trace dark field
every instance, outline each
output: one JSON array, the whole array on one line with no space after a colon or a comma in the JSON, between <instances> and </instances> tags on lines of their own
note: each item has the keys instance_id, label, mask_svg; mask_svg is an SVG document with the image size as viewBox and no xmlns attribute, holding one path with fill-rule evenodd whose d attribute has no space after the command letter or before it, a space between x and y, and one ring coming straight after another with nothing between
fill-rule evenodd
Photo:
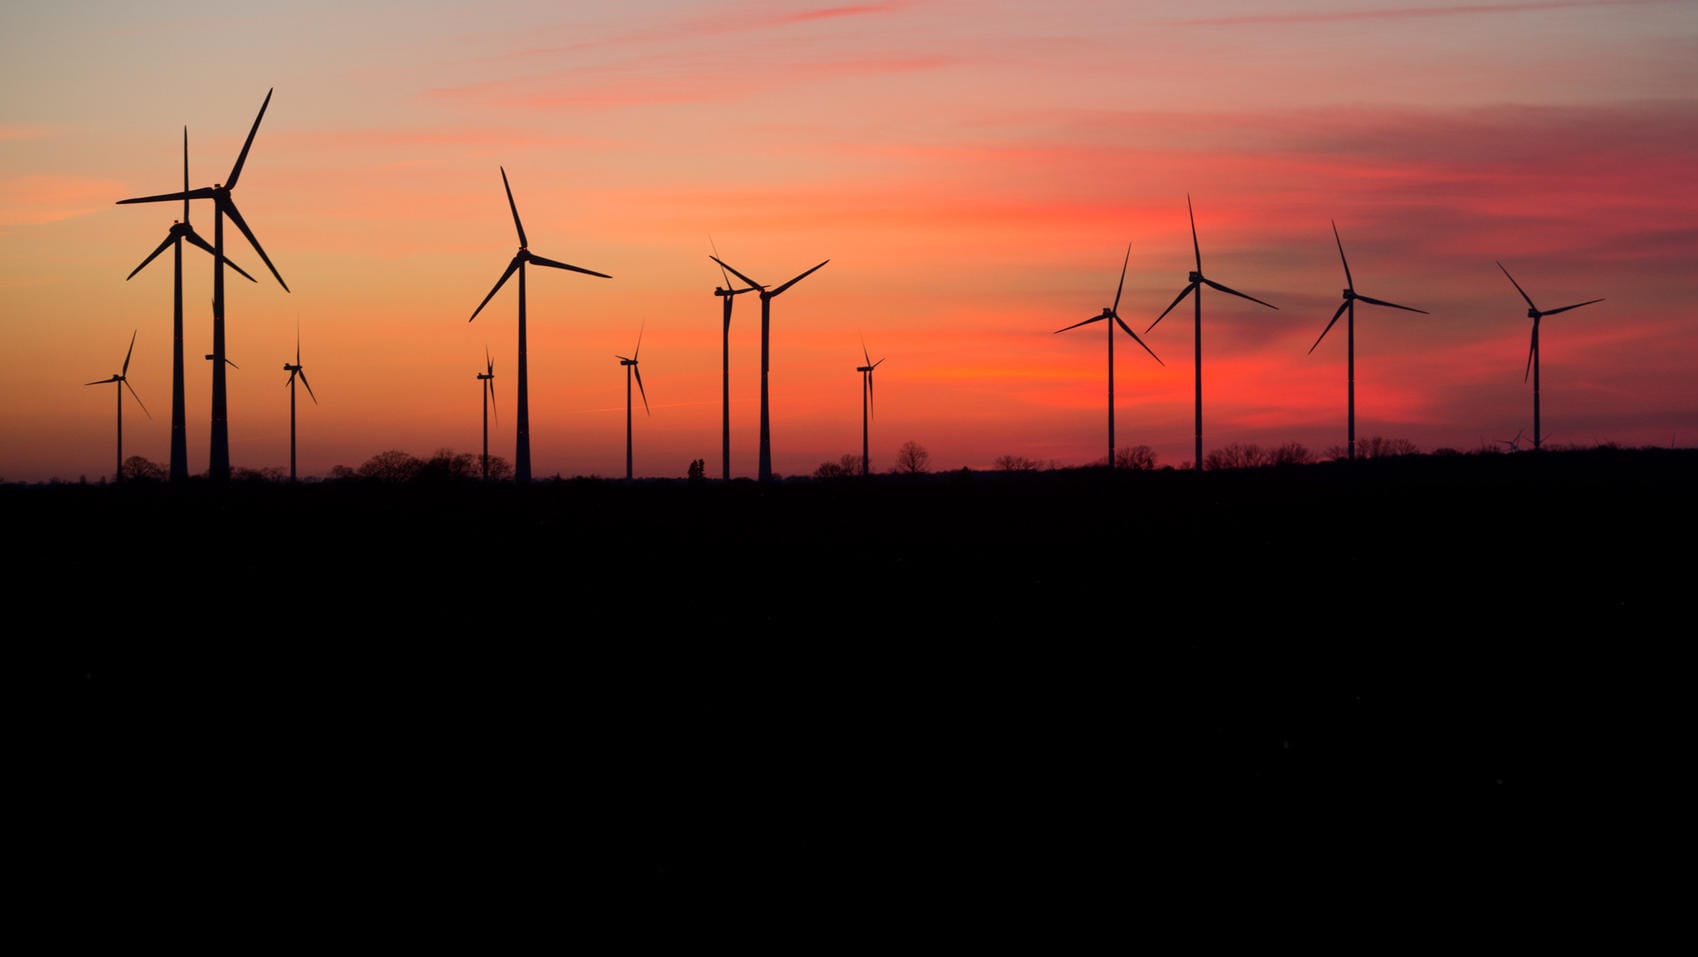
<instances>
[{"instance_id":1,"label":"dark field","mask_svg":"<svg viewBox=\"0 0 1698 957\"><path fill-rule=\"evenodd\" d=\"M185 853L234 868L257 858L316 868L323 893L352 899L374 884L422 905L490 895L526 909L561 900L634 918L635 940L709 898L786 911L873 893L882 912L977 907L1188 905L1229 888L1291 889L1298 864L1326 868L1333 892L1374 876L1437 865L1469 887L1570 866L1602 814L1624 836L1648 824L1616 806L1623 795L1661 796L1691 755L1685 725L1698 451L1601 451L1441 456L1228 472L953 474L778 484L574 481L518 487L315 485L3 487L13 549L12 604L30 609L29 643L59 664L54 704L28 727L68 783L62 807L118 857Z\"/></svg>"}]
</instances>

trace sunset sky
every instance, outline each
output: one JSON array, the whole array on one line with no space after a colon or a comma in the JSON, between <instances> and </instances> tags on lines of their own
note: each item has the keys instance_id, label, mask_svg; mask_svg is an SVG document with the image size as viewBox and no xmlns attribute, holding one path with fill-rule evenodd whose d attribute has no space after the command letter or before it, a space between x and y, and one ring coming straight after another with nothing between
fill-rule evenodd
<instances>
[{"instance_id":1,"label":"sunset sky","mask_svg":"<svg viewBox=\"0 0 1698 957\"><path fill-rule=\"evenodd\" d=\"M166 464L170 450L171 256L124 278L166 235L180 205L114 205L120 199L181 189L182 131L188 129L191 188L223 182L268 90L275 90L234 198L292 292L283 291L239 233L226 229L226 254L262 281L229 278L230 460L239 469L289 466L289 376L299 322L303 362L320 404L299 395L300 472L316 476L387 450L479 452L485 348L494 356L498 405L490 452L513 458L517 283L467 323L518 247L499 171L505 166L533 253L612 275L610 280L532 267L528 282L531 437L534 475L624 475L626 373L617 360L638 345L651 414L636 410L636 474L681 477L695 458L720 475L721 314L711 253L773 286L828 258L829 264L773 301L770 383L774 471L799 475L861 448L863 341L878 367L871 462L888 471L905 440L926 446L934 469L989 468L1003 454L1081 466L1107 454L1104 324L1054 334L1110 304L1128 244L1132 250L1120 312L1166 366L1123 335L1116 344L1116 444L1149 444L1166 466L1193 459L1192 319L1189 302L1145 334L1192 269L1186 197L1192 197L1206 276L1278 306L1276 312L1209 290L1203 301L1204 445L1302 443L1317 453L1345 442L1346 355L1343 322L1309 355L1345 284L1329 223L1337 222L1359 293L1428 310L1428 316L1364 306L1356 311L1357 433L1467 451L1532 431L1528 317L1499 260L1543 309L1604 298L1541 325L1542 426L1550 443L1694 446L1698 437L1698 6L1688 0L1533 2L1190 0L1186 2L697 2L67 3L0 7L0 480L99 479L114 468L114 387L83 385L116 373L136 332L130 379L153 418L126 406L123 450ZM207 469L212 257L185 249L188 468ZM759 300L740 296L731 327L732 473L756 474L759 409ZM198 201L191 222L211 241L212 204Z\"/></svg>"}]
</instances>

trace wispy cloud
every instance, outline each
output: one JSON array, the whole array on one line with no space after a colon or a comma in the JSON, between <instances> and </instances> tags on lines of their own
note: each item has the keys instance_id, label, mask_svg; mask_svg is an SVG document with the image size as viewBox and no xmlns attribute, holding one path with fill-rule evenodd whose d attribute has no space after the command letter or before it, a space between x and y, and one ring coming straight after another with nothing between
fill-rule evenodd
<instances>
[{"instance_id":1,"label":"wispy cloud","mask_svg":"<svg viewBox=\"0 0 1698 957\"><path fill-rule=\"evenodd\" d=\"M705 72L658 75L636 64L611 66L540 77L496 81L432 89L426 94L433 98L471 101L507 107L606 107L722 101L740 98L763 90L802 82L849 77L879 76L940 69L954 64L955 58L939 55L893 55L843 58L794 64L781 73L755 74L739 69L709 70Z\"/></svg>"},{"instance_id":2,"label":"wispy cloud","mask_svg":"<svg viewBox=\"0 0 1698 957\"><path fill-rule=\"evenodd\" d=\"M1659 5L1668 5L1686 0L1536 0L1536 2L1450 5L1446 6L1417 6L1368 10L1345 10L1258 14L1186 19L1173 21L1181 25L1206 26L1222 26L1313 23L1321 22L1402 19L1533 13L1564 9Z\"/></svg>"},{"instance_id":3,"label":"wispy cloud","mask_svg":"<svg viewBox=\"0 0 1698 957\"><path fill-rule=\"evenodd\" d=\"M5 142L44 139L54 134L49 127L7 124L0 123L0 142Z\"/></svg>"},{"instance_id":4,"label":"wispy cloud","mask_svg":"<svg viewBox=\"0 0 1698 957\"><path fill-rule=\"evenodd\" d=\"M0 181L0 227L45 224L84 215L109 207L124 195L125 184L115 180L68 176L32 175Z\"/></svg>"}]
</instances>

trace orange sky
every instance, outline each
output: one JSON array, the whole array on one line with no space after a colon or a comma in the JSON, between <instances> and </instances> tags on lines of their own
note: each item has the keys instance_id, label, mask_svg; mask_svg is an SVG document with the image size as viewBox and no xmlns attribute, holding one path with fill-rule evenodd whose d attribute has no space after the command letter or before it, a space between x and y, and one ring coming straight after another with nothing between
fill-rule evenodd
<instances>
[{"instance_id":1,"label":"orange sky","mask_svg":"<svg viewBox=\"0 0 1698 957\"><path fill-rule=\"evenodd\" d=\"M773 302L771 395L774 470L798 475L860 448L862 343L879 360L872 465L888 470L905 440L928 447L934 468L989 467L1002 454L1083 465L1107 453L1103 326L1053 334L1109 305L1128 242L1132 252L1120 312L1166 364L1160 367L1124 336L1116 346L1116 444L1154 446L1163 465L1191 460L1193 367L1189 302L1145 334L1192 268L1186 196L1193 197L1206 275L1280 307L1272 311L1210 291L1204 300L1204 444L1301 442L1318 452L1345 441L1344 329L1307 355L1344 286L1329 222L1337 221L1360 293L1426 309L1429 317L1368 307L1357 310L1357 432L1467 450L1532 429L1526 308L1494 262L1501 259L1542 308L1605 299L1542 324L1543 427L1551 443L1691 444L1698 433L1698 345L1690 304L1698 300L1698 17L1687 2L1094 4L651 2L577 13L542 3L247 6L71 4L0 11L6 105L0 116L0 314L4 319L0 480L100 477L113 469L113 387L82 385L116 372L135 331L130 380L153 416L126 408L124 450L165 464L170 450L170 255L126 283L124 278L164 237L178 206L115 206L117 199L180 189L181 133L188 126L191 187L223 181L267 90L275 90L235 197L292 292L284 292L232 229L227 254L264 281L229 285L230 439L234 466L288 468L288 374L298 320L305 368L321 403L300 408L300 471L314 476L389 449L478 451L484 349L495 356L500 419L490 451L512 458L517 301L513 283L467 323L517 247L499 172L505 166L534 253L610 274L611 281L533 267L528 292L533 472L539 476L624 474L624 369L639 334L651 415L636 414L636 473L682 477L693 458L720 474L720 319L711 251L769 285L832 261ZM206 468L210 381L210 256L186 251L189 469ZM759 384L759 301L743 296L731 328L733 474L755 474ZM192 221L211 239L211 204L198 203Z\"/></svg>"}]
</instances>

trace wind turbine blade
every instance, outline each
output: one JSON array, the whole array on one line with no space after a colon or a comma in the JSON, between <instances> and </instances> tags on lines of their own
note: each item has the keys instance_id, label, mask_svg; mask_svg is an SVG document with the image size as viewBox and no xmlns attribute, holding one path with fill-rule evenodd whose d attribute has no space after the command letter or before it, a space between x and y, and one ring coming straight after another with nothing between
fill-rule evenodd
<instances>
[{"instance_id":1,"label":"wind turbine blade","mask_svg":"<svg viewBox=\"0 0 1698 957\"><path fill-rule=\"evenodd\" d=\"M183 186L185 197L183 201L183 213L182 222L186 227L189 221L190 207L187 195L190 188L189 183L188 158L187 129L185 124L183 131Z\"/></svg>"},{"instance_id":2,"label":"wind turbine blade","mask_svg":"<svg viewBox=\"0 0 1698 957\"><path fill-rule=\"evenodd\" d=\"M470 323L482 309L493 297L507 280L519 267L522 260L516 255L511 261L509 265L490 292L480 304L468 320Z\"/></svg>"},{"instance_id":3,"label":"wind turbine blade","mask_svg":"<svg viewBox=\"0 0 1698 957\"><path fill-rule=\"evenodd\" d=\"M872 363L872 368L875 369L886 359L882 358L876 362Z\"/></svg>"},{"instance_id":4,"label":"wind turbine blade","mask_svg":"<svg viewBox=\"0 0 1698 957\"><path fill-rule=\"evenodd\" d=\"M1347 287L1354 291L1353 282L1346 258L1342 247L1342 243L1337 230L1335 221L1332 221L1332 228L1335 234L1335 238L1347 280Z\"/></svg>"},{"instance_id":5,"label":"wind turbine blade","mask_svg":"<svg viewBox=\"0 0 1698 957\"><path fill-rule=\"evenodd\" d=\"M1541 314L1544 316L1548 316L1567 311L1578 307L1603 301L1601 298L1558 308L1546 311Z\"/></svg>"},{"instance_id":6,"label":"wind turbine blade","mask_svg":"<svg viewBox=\"0 0 1698 957\"><path fill-rule=\"evenodd\" d=\"M183 234L183 238L211 255L217 256L216 249L191 229L187 229ZM251 282L258 282L255 278L227 257L222 258L223 263Z\"/></svg>"},{"instance_id":7,"label":"wind turbine blade","mask_svg":"<svg viewBox=\"0 0 1698 957\"><path fill-rule=\"evenodd\" d=\"M1536 351L1538 321L1535 320L1531 336L1528 357L1526 367L1524 373L1524 384L1530 377L1530 371Z\"/></svg>"},{"instance_id":8,"label":"wind turbine blade","mask_svg":"<svg viewBox=\"0 0 1698 957\"><path fill-rule=\"evenodd\" d=\"M1189 294L1193 292L1197 287L1197 283L1189 283L1181 292L1146 330L1146 334L1150 331L1175 307Z\"/></svg>"},{"instance_id":9,"label":"wind turbine blade","mask_svg":"<svg viewBox=\"0 0 1698 957\"><path fill-rule=\"evenodd\" d=\"M1165 367L1165 364L1141 338L1117 315L1113 319L1126 334L1130 336L1142 347L1161 365Z\"/></svg>"},{"instance_id":10,"label":"wind turbine blade","mask_svg":"<svg viewBox=\"0 0 1698 957\"><path fill-rule=\"evenodd\" d=\"M120 375L127 376L127 370L133 354L133 348L139 329L132 332L132 340L127 351Z\"/></svg>"},{"instance_id":11,"label":"wind turbine blade","mask_svg":"<svg viewBox=\"0 0 1698 957\"><path fill-rule=\"evenodd\" d=\"M493 378L493 360L486 345L486 371L489 376Z\"/></svg>"},{"instance_id":12,"label":"wind turbine blade","mask_svg":"<svg viewBox=\"0 0 1698 957\"><path fill-rule=\"evenodd\" d=\"M118 380L129 390L144 413L151 421L151 414L146 408L145 404L140 400L139 396L128 382L126 378Z\"/></svg>"},{"instance_id":13,"label":"wind turbine blade","mask_svg":"<svg viewBox=\"0 0 1698 957\"><path fill-rule=\"evenodd\" d=\"M246 237L250 244L260 256L284 290L290 291L251 230L247 225L232 200L227 200L223 211Z\"/></svg>"},{"instance_id":14,"label":"wind turbine blade","mask_svg":"<svg viewBox=\"0 0 1698 957\"><path fill-rule=\"evenodd\" d=\"M175 239L175 236L167 236L167 238L132 271L126 278L127 281L142 270L147 265L168 248L169 248Z\"/></svg>"},{"instance_id":15,"label":"wind turbine blade","mask_svg":"<svg viewBox=\"0 0 1698 957\"><path fill-rule=\"evenodd\" d=\"M766 288L765 286L756 282L721 260L716 256L709 257L723 268L728 270L755 289L758 289L764 292Z\"/></svg>"},{"instance_id":16,"label":"wind turbine blade","mask_svg":"<svg viewBox=\"0 0 1698 957\"><path fill-rule=\"evenodd\" d=\"M602 278L613 278L606 274L540 257L533 254L528 257L533 264L572 271Z\"/></svg>"},{"instance_id":17,"label":"wind turbine blade","mask_svg":"<svg viewBox=\"0 0 1698 957\"><path fill-rule=\"evenodd\" d=\"M1099 321L1107 317L1106 314L1099 314L1088 319L1063 328L1055 331L1055 335L1063 332Z\"/></svg>"},{"instance_id":18,"label":"wind turbine blade","mask_svg":"<svg viewBox=\"0 0 1698 957\"><path fill-rule=\"evenodd\" d=\"M1350 301L1347 299L1342 301L1329 322L1308 352L1308 354L1312 354L1313 352L1349 306Z\"/></svg>"},{"instance_id":19,"label":"wind turbine blade","mask_svg":"<svg viewBox=\"0 0 1698 957\"><path fill-rule=\"evenodd\" d=\"M770 297L775 297L792 286L828 263L830 260L826 260L804 272L778 287L770 293Z\"/></svg>"},{"instance_id":20,"label":"wind turbine blade","mask_svg":"<svg viewBox=\"0 0 1698 957\"><path fill-rule=\"evenodd\" d=\"M875 417L874 386L873 376L870 369L867 375L868 412L870 417Z\"/></svg>"},{"instance_id":21,"label":"wind turbine blade","mask_svg":"<svg viewBox=\"0 0 1698 957\"><path fill-rule=\"evenodd\" d=\"M729 276L723 263L719 263L722 273L722 278L725 284L724 288L729 292L733 289L733 285L730 281ZM710 247L713 251L711 257L718 263L717 254L717 247L710 233Z\"/></svg>"},{"instance_id":22,"label":"wind turbine blade","mask_svg":"<svg viewBox=\"0 0 1698 957\"><path fill-rule=\"evenodd\" d=\"M528 244L511 190L510 185L503 166L501 170L504 186L509 203L521 247L526 248Z\"/></svg>"},{"instance_id":23,"label":"wind turbine blade","mask_svg":"<svg viewBox=\"0 0 1698 957\"><path fill-rule=\"evenodd\" d=\"M1424 314L1430 314L1425 310L1401 305L1365 296L1358 295L1356 300L1372 304L1414 312Z\"/></svg>"},{"instance_id":24,"label":"wind turbine blade","mask_svg":"<svg viewBox=\"0 0 1698 957\"><path fill-rule=\"evenodd\" d=\"M266 97L228 178L223 185L226 190L234 189L254 139L272 95L273 90L269 90Z\"/></svg>"},{"instance_id":25,"label":"wind turbine blade","mask_svg":"<svg viewBox=\"0 0 1698 957\"><path fill-rule=\"evenodd\" d=\"M101 384L108 384L119 380L117 376L113 376L106 379L93 381L85 383L86 386Z\"/></svg>"},{"instance_id":26,"label":"wind turbine blade","mask_svg":"<svg viewBox=\"0 0 1698 957\"><path fill-rule=\"evenodd\" d=\"M1213 288L1226 293L1243 298L1274 309L1279 308L1271 304L1251 296L1247 295L1205 278L1202 281Z\"/></svg>"},{"instance_id":27,"label":"wind turbine blade","mask_svg":"<svg viewBox=\"0 0 1698 957\"><path fill-rule=\"evenodd\" d=\"M212 188L199 188L194 190L126 199L116 201L118 205L186 200L190 199L215 198Z\"/></svg>"},{"instance_id":28,"label":"wind turbine blade","mask_svg":"<svg viewBox=\"0 0 1698 957\"><path fill-rule=\"evenodd\" d=\"M1109 311L1118 318L1118 305L1122 294L1127 267L1129 263L1130 244L1129 243L1123 263L1123 268L1113 305Z\"/></svg>"},{"instance_id":29,"label":"wind turbine blade","mask_svg":"<svg viewBox=\"0 0 1698 957\"><path fill-rule=\"evenodd\" d=\"M486 381L491 409L495 416L497 423L499 423L498 409L496 399L496 392L492 379Z\"/></svg>"},{"instance_id":30,"label":"wind turbine blade","mask_svg":"<svg viewBox=\"0 0 1698 957\"><path fill-rule=\"evenodd\" d=\"M301 382L306 388L315 405L316 403L316 397L304 372L304 369L298 370Z\"/></svg>"},{"instance_id":31,"label":"wind turbine blade","mask_svg":"<svg viewBox=\"0 0 1698 957\"><path fill-rule=\"evenodd\" d=\"M1531 299L1508 272L1499 260L1498 264L1500 268L1509 279L1528 304L1530 309L1537 311L1537 308Z\"/></svg>"},{"instance_id":32,"label":"wind turbine blade","mask_svg":"<svg viewBox=\"0 0 1698 957\"><path fill-rule=\"evenodd\" d=\"M1197 239L1197 234L1195 226L1194 211L1192 207L1191 198L1188 193L1187 200L1188 212L1193 240L1196 269L1200 274L1202 270L1200 255L1200 246Z\"/></svg>"},{"instance_id":33,"label":"wind turbine blade","mask_svg":"<svg viewBox=\"0 0 1698 957\"><path fill-rule=\"evenodd\" d=\"M645 414L651 414L649 408L646 398L646 391L643 385L640 369L634 361L631 367L634 374L645 409Z\"/></svg>"}]
</instances>

